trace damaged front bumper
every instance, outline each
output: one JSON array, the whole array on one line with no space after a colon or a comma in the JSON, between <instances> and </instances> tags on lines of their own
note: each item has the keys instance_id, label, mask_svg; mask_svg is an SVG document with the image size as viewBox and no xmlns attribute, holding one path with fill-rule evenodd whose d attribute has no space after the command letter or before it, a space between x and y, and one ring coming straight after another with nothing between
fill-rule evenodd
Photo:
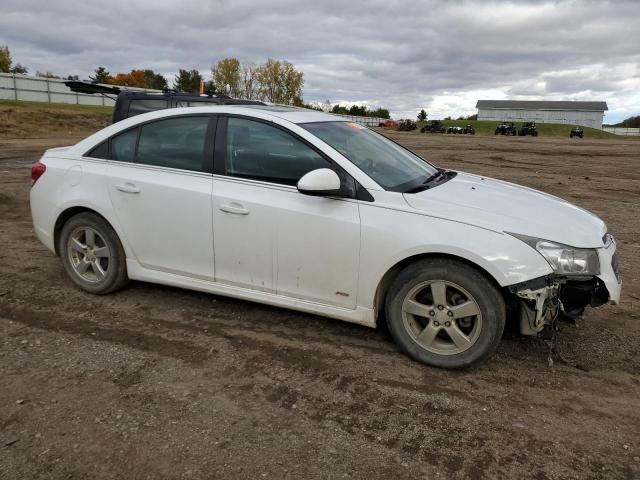
<instances>
[{"instance_id":1,"label":"damaged front bumper","mask_svg":"<svg viewBox=\"0 0 640 480\"><path fill-rule=\"evenodd\" d=\"M569 317L574 318L579 317L583 313L586 306L597 307L606 303L613 304L619 304L622 283L619 272L616 251L616 245L612 236L603 248L597 249L600 263L600 274L595 276L561 275L553 274L512 285L507 288L517 301L520 332L525 335L535 335L541 332L545 326L552 323L560 312Z\"/></svg>"}]
</instances>

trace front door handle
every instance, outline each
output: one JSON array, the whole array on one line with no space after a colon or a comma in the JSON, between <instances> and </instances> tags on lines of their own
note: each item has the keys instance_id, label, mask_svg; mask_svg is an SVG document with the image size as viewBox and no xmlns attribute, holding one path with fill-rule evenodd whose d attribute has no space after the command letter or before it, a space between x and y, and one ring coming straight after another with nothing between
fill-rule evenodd
<instances>
[{"instance_id":1,"label":"front door handle","mask_svg":"<svg viewBox=\"0 0 640 480\"><path fill-rule=\"evenodd\" d=\"M219 206L220 210L228 213L242 215L248 215L249 211L240 204L235 202L232 202L228 204L223 204Z\"/></svg>"},{"instance_id":2,"label":"front door handle","mask_svg":"<svg viewBox=\"0 0 640 480\"><path fill-rule=\"evenodd\" d=\"M135 184L128 182L125 183L116 185L116 189L122 192L135 194L140 193L140 190Z\"/></svg>"}]
</instances>

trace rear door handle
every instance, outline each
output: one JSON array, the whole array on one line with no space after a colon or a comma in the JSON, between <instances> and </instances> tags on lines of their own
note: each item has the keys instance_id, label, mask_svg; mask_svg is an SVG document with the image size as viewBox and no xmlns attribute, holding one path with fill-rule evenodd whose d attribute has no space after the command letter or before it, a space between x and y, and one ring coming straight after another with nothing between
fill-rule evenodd
<instances>
[{"instance_id":1,"label":"rear door handle","mask_svg":"<svg viewBox=\"0 0 640 480\"><path fill-rule=\"evenodd\" d=\"M220 210L228 213L242 215L249 215L249 210L245 208L240 204L235 202L232 202L228 204L223 204L219 206Z\"/></svg>"},{"instance_id":2,"label":"rear door handle","mask_svg":"<svg viewBox=\"0 0 640 480\"><path fill-rule=\"evenodd\" d=\"M127 183L121 184L116 185L116 189L122 192L135 194L140 193L140 190L135 184L128 182Z\"/></svg>"}]
</instances>

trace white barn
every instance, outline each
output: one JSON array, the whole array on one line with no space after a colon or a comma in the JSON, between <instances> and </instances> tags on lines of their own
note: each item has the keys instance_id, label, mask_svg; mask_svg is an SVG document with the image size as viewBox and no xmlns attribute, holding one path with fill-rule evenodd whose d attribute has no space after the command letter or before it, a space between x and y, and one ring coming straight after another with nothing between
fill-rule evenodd
<instances>
[{"instance_id":1,"label":"white barn","mask_svg":"<svg viewBox=\"0 0 640 480\"><path fill-rule=\"evenodd\" d=\"M603 122L604 113L608 108L606 102L602 101L589 102L575 101L530 101L508 100L478 100L476 107L478 111L478 120L523 122L528 121L535 121L539 123L553 123L578 125L601 129Z\"/></svg>"}]
</instances>

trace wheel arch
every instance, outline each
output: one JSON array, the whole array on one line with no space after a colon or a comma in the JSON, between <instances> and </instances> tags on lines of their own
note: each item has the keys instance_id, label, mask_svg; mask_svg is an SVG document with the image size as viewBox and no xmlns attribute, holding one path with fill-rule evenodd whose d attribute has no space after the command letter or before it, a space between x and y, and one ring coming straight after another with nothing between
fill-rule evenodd
<instances>
[{"instance_id":1,"label":"wheel arch","mask_svg":"<svg viewBox=\"0 0 640 480\"><path fill-rule=\"evenodd\" d=\"M487 278L497 290L503 293L505 289L489 271L478 264L464 257L455 254L436 252L415 254L407 257L397 262L386 271L378 283L374 297L374 316L377 322L380 318L381 312L384 312L384 303L390 286L401 271L409 265L418 261L432 259L447 259L454 260L467 265L477 270Z\"/></svg>"},{"instance_id":2,"label":"wheel arch","mask_svg":"<svg viewBox=\"0 0 640 480\"><path fill-rule=\"evenodd\" d=\"M63 227L67 221L76 215L85 212L92 213L100 217L112 227L118 236L122 245L127 253L127 247L122 236L114 224L105 216L96 210L87 206L79 205L69 207L61 211L54 224L53 235L55 254L60 256L59 247L59 240Z\"/></svg>"}]
</instances>

